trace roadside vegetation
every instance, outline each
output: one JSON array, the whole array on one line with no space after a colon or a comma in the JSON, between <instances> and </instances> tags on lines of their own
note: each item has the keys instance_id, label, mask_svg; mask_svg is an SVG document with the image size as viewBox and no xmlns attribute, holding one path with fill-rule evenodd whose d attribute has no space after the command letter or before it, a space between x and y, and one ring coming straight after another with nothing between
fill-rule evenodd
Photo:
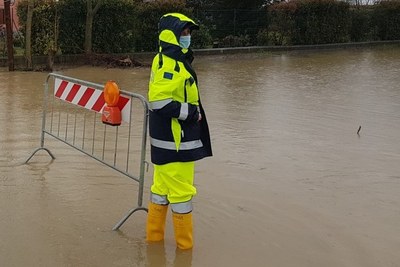
<instances>
[{"instance_id":1,"label":"roadside vegetation","mask_svg":"<svg viewBox=\"0 0 400 267\"><path fill-rule=\"evenodd\" d=\"M33 56L48 55L48 68L51 68L55 58L60 55L69 55L84 54L88 60L98 59L97 55L118 55L139 52L154 52L157 48L157 24L160 16L168 12L183 12L200 23L200 30L193 34L194 48L211 48L253 46L265 46L306 45L386 40L400 40L400 1L396 0L381 1L374 4L362 5L357 0L353 5L348 2L333 0L246 1L210 0L172 1L110 0L23 0L18 4L18 15L21 28L19 33L14 35L14 45L18 53L25 55L27 68L32 70L34 63ZM4 34L0 39L0 55L5 56Z\"/></svg>"}]
</instances>

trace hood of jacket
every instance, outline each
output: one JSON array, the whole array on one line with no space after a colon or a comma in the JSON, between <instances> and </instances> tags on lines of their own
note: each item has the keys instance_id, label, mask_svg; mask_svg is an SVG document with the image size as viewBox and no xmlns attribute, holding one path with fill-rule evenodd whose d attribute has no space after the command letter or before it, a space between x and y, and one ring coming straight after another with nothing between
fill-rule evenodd
<instances>
[{"instance_id":1,"label":"hood of jacket","mask_svg":"<svg viewBox=\"0 0 400 267\"><path fill-rule=\"evenodd\" d=\"M159 25L159 52L177 60L182 61L186 58L186 54L192 54L188 53L190 49L181 48L179 44L179 40L182 32L186 27L189 27L191 31L200 28L193 20L182 14L178 13L169 13L164 15L160 18Z\"/></svg>"}]
</instances>

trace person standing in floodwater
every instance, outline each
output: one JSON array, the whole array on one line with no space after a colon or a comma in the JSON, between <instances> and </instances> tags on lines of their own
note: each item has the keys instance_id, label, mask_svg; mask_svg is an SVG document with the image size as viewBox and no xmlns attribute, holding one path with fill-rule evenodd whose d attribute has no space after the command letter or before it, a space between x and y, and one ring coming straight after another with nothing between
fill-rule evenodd
<instances>
[{"instance_id":1,"label":"person standing in floodwater","mask_svg":"<svg viewBox=\"0 0 400 267\"><path fill-rule=\"evenodd\" d=\"M171 205L176 243L179 249L189 249L193 246L192 199L197 189L193 186L195 161L212 155L210 136L206 117L199 96L197 77L195 72L191 65L193 59L193 53L190 48L191 32L200 28L193 20L182 14L176 13L170 13L161 17L159 24L159 53L154 57L152 65L148 96L150 105L149 126L151 145L151 158L154 168L153 183L151 187L151 191L146 230L146 241L160 241L164 239L165 222L169 203Z\"/></svg>"}]
</instances>

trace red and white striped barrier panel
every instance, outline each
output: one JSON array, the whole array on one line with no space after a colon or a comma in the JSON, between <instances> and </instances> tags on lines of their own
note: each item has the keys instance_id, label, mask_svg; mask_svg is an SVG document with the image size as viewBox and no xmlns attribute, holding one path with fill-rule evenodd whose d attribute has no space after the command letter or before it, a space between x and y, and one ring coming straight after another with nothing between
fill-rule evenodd
<instances>
[{"instance_id":1,"label":"red and white striped barrier panel","mask_svg":"<svg viewBox=\"0 0 400 267\"><path fill-rule=\"evenodd\" d=\"M55 77L55 83L54 96L60 99L70 103L74 104L99 113L102 113L104 106L106 105L103 94L103 91L67 81ZM127 96L121 94L117 105L121 111L122 120L129 123L131 111L131 106L130 102L131 98Z\"/></svg>"}]
</instances>

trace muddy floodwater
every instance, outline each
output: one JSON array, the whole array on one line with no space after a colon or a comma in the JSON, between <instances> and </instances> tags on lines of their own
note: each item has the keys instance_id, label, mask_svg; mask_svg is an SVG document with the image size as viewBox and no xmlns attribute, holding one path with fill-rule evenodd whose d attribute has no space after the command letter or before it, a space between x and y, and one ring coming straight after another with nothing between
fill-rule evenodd
<instances>
[{"instance_id":1,"label":"muddy floodwater","mask_svg":"<svg viewBox=\"0 0 400 267\"><path fill-rule=\"evenodd\" d=\"M135 182L51 137L46 137L46 145L57 158L52 161L45 152L38 153L27 165L23 162L40 144L43 86L47 73L0 71L0 266L198 266L230 266L357 267L400 266L400 46L326 51L209 56L197 57L194 63L199 79L201 95L210 126L214 156L198 162L195 180L198 193L194 200L194 225L195 247L191 252L176 251L170 212L167 221L165 244L147 245L145 241L146 212L138 211L116 232L111 229L128 210L136 205L138 189ZM110 69L88 66L59 70L60 74L98 83L113 79L125 90L146 95L149 69ZM152 165L146 173L144 200L147 206L152 175Z\"/></svg>"}]
</instances>

